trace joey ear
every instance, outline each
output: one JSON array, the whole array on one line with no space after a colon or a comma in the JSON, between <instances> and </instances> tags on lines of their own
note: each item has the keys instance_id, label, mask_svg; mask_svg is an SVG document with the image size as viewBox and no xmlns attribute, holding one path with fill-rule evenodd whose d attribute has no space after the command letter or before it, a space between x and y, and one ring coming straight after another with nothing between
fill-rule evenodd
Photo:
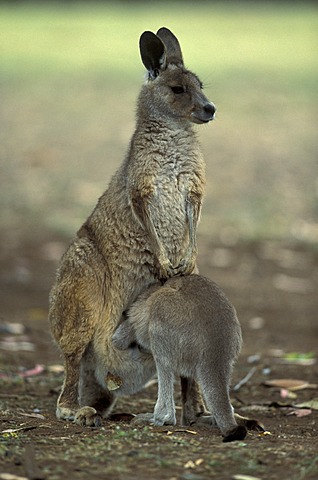
<instances>
[{"instance_id":1,"label":"joey ear","mask_svg":"<svg viewBox=\"0 0 318 480\"><path fill-rule=\"evenodd\" d=\"M166 65L166 60L165 47L162 41L153 33L149 31L145 31L141 36L139 42L141 58L144 65L148 71L151 79L155 79L159 74L160 70L164 69Z\"/></svg>"},{"instance_id":2,"label":"joey ear","mask_svg":"<svg viewBox=\"0 0 318 480\"><path fill-rule=\"evenodd\" d=\"M157 35L163 42L166 50L167 59L167 63L171 63L179 65L183 65L183 59L180 45L178 40L174 34L168 29L163 27L158 30Z\"/></svg>"}]
</instances>

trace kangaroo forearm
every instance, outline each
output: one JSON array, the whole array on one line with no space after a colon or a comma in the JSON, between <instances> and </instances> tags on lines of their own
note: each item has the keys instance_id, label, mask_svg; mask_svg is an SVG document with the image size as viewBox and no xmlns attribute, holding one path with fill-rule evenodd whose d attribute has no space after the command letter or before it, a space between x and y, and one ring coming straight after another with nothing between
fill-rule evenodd
<instances>
[{"instance_id":1,"label":"kangaroo forearm","mask_svg":"<svg viewBox=\"0 0 318 480\"><path fill-rule=\"evenodd\" d=\"M200 216L201 211L202 199L202 195L197 193L191 192L188 197L186 201L186 212L187 218L189 239L189 243L187 252L186 257L191 258L196 256L197 252L197 228Z\"/></svg>"},{"instance_id":2,"label":"kangaroo forearm","mask_svg":"<svg viewBox=\"0 0 318 480\"><path fill-rule=\"evenodd\" d=\"M151 217L151 211L150 207L151 201L149 196L144 196L135 190L132 194L131 201L134 213L139 222L146 233L148 237L150 245L152 249L154 255L159 263L169 260L165 249L159 237Z\"/></svg>"}]
</instances>

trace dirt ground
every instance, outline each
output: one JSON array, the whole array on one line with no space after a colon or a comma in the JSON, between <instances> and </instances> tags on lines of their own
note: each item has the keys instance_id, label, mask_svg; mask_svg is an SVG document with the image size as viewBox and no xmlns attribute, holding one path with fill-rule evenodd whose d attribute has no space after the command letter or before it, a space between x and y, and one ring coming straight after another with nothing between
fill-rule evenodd
<instances>
[{"instance_id":1,"label":"dirt ground","mask_svg":"<svg viewBox=\"0 0 318 480\"><path fill-rule=\"evenodd\" d=\"M1 241L0 274L1 278L0 301L1 308L0 341L1 388L0 399L0 479L112 479L197 480L210 478L221 479L318 479L317 399L318 369L317 363L318 257L317 250L299 244L266 242L243 244L229 238L217 243L202 235L199 239L199 264L201 272L219 283L237 308L243 331L244 346L233 376L233 387L249 373L251 378L230 394L234 407L239 413L262 421L266 433L250 432L244 441L224 444L217 429L169 427L132 427L127 416L105 421L101 428L84 428L55 419L55 405L63 377L61 356L51 340L47 320L48 295L58 260L67 243L60 239L45 239L38 244L15 245ZM136 395L119 400L114 413L142 413L153 408L156 398L156 383ZM294 391L280 382L274 387L265 386L264 382L276 379L300 380L300 389ZM176 404L180 405L178 389L176 385Z\"/></svg>"}]
</instances>

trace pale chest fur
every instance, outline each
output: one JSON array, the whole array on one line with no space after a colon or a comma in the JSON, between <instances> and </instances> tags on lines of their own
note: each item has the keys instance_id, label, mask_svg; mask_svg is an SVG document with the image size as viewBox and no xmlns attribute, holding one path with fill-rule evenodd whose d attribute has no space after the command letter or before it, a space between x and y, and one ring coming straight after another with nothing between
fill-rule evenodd
<instances>
[{"instance_id":1,"label":"pale chest fur","mask_svg":"<svg viewBox=\"0 0 318 480\"><path fill-rule=\"evenodd\" d=\"M190 193L196 186L198 165L191 161L188 162L172 155L161 167L154 178L154 188L151 203L151 207L152 218L159 237L163 242L167 250L173 256L181 254L179 250L183 248L183 244L187 242L187 225L186 204Z\"/></svg>"},{"instance_id":2,"label":"pale chest fur","mask_svg":"<svg viewBox=\"0 0 318 480\"><path fill-rule=\"evenodd\" d=\"M200 198L203 194L205 174L205 165L198 145L195 136L183 131L174 132L166 130L155 136L144 135L134 139L132 147L133 161L128 170L128 176L133 174L134 182L134 188L148 197L151 218L160 240L164 245L170 259L173 263L179 261L187 247L188 241L188 233L187 204L189 197L194 191Z\"/></svg>"}]
</instances>

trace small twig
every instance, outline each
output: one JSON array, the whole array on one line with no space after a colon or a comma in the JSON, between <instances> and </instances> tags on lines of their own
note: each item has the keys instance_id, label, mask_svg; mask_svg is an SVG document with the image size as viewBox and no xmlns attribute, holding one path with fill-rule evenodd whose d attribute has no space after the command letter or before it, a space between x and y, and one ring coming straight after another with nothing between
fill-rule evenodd
<instances>
[{"instance_id":1,"label":"small twig","mask_svg":"<svg viewBox=\"0 0 318 480\"><path fill-rule=\"evenodd\" d=\"M245 384L249 381L252 376L253 376L257 369L257 367L253 367L243 379L234 386L232 390L236 392Z\"/></svg>"}]
</instances>

